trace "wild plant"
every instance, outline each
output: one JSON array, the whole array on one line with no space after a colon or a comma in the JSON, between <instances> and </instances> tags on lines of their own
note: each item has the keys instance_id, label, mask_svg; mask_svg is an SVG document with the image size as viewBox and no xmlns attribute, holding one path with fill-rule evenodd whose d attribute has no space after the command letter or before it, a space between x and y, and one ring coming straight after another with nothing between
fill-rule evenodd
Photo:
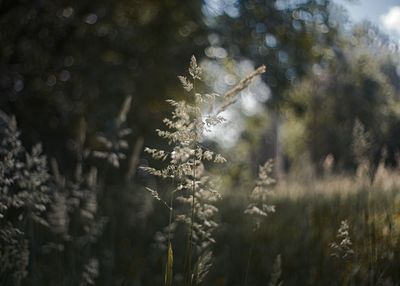
<instances>
[{"instance_id":1,"label":"wild plant","mask_svg":"<svg viewBox=\"0 0 400 286\"><path fill-rule=\"evenodd\" d=\"M90 157L100 157L115 167L119 167L119 160L124 158L123 150L128 146L123 137L129 134L129 129L123 128L131 101L129 96L125 101L116 120L115 136L109 138L101 135L99 141L104 143L104 148L100 151L92 151L85 146L87 130L85 121L81 119L78 137L75 143L76 166L74 175L71 179L65 176L60 171L56 160L50 159L51 173L48 167L47 159L42 153L41 144L35 145L30 153L23 147L15 118L8 116L0 111L0 285L20 285L24 279L28 277L32 285L44 278L27 270L36 268L37 256L64 257L72 267L68 271L75 275L63 278L67 281L81 285L94 285L99 272L99 260L91 249L103 232L106 220L98 214L98 196L102 188L97 175L97 169L91 162ZM33 241L38 223L45 230L47 239L43 241ZM80 250L81 255L76 255L75 250Z\"/></svg>"},{"instance_id":2,"label":"wild plant","mask_svg":"<svg viewBox=\"0 0 400 286\"><path fill-rule=\"evenodd\" d=\"M50 177L47 170L46 157L41 154L42 150L41 145L36 145L30 153L24 148L19 138L20 133L17 128L17 124L15 118L9 117L0 110L0 281L2 285L19 285L28 273L27 268L29 262L30 250L28 238L32 235L34 223L39 223L43 225L47 225L47 221L44 215L47 206L51 199L50 193L49 182Z\"/></svg>"},{"instance_id":3,"label":"wild plant","mask_svg":"<svg viewBox=\"0 0 400 286\"><path fill-rule=\"evenodd\" d=\"M167 130L156 130L159 137L166 139L171 149L165 150L150 148L144 148L152 157L165 163L161 169L149 167L144 168L147 172L160 178L171 182L173 187L169 191L169 199L164 200L162 195L155 190L147 188L155 199L162 202L169 210L169 223L166 229L167 243L167 258L165 276L165 285L173 285L173 250L172 241L173 231L179 223L183 223L187 228L186 251L184 262L184 285L198 285L202 282L210 267L212 254L210 247L215 241L212 233L218 225L215 218L218 211L214 204L221 196L215 188L210 174L207 167L212 163L220 164L227 162L223 156L211 150L204 145L205 135L214 127L223 123L226 119L220 114L237 100L236 95L250 84L254 77L264 72L266 67L262 66L250 74L222 96L215 93L199 93L199 83L202 79L202 70L193 55L188 69L189 77L183 76L178 77L188 96L187 100L176 101L171 99L167 101L174 109L170 118L163 119Z\"/></svg>"},{"instance_id":4,"label":"wild plant","mask_svg":"<svg viewBox=\"0 0 400 286\"><path fill-rule=\"evenodd\" d=\"M129 145L125 137L132 133L131 129L124 126L132 103L132 96L127 96L124 101L121 107L120 111L118 115L114 121L114 127L110 133L111 134L107 134L99 133L96 137L97 141L102 145L102 150L98 150L92 151L93 156L99 158L104 159L115 168L119 168L120 164L120 161L126 159L125 151L127 150Z\"/></svg>"},{"instance_id":5,"label":"wild plant","mask_svg":"<svg viewBox=\"0 0 400 286\"><path fill-rule=\"evenodd\" d=\"M272 192L271 188L275 181L272 176L273 169L273 165L272 160L268 160L263 166L259 166L258 179L256 180L256 184L249 196L249 203L244 213L250 217L252 221L252 227L253 233L260 229L263 219L268 216L268 214L275 212L275 206L270 204ZM270 285L280 285L278 281L280 277L281 257L277 256L276 266L273 273ZM252 239L252 243L250 247L245 275L244 285L247 285L252 255L254 248L254 239ZM276 268L279 266L279 269Z\"/></svg>"},{"instance_id":6,"label":"wild plant","mask_svg":"<svg viewBox=\"0 0 400 286\"><path fill-rule=\"evenodd\" d=\"M43 246L54 255L62 255L69 258L68 264L72 265L70 271L77 276L64 278L82 286L87 285L95 285L99 274L100 264L99 258L92 248L103 234L105 227L112 227L106 217L98 213L99 205L104 196L104 180L107 175L108 167L119 168L121 159L125 159L125 150L129 147L125 137L130 133L130 129L126 128L125 124L132 98L127 96L122 105L119 113L113 121L113 128L107 133L97 132L97 150L91 150L87 143L88 131L86 120L82 119L79 123L78 133L75 139L74 152L76 162L74 175L70 177L65 176L59 169L56 160L52 159L51 164L52 175L51 180L54 191L51 204L48 209L49 229L54 236L52 241ZM94 162L96 158L107 163L103 169L96 166ZM78 249L81 255L75 255ZM98 172L102 172L100 177Z\"/></svg>"},{"instance_id":7,"label":"wild plant","mask_svg":"<svg viewBox=\"0 0 400 286\"><path fill-rule=\"evenodd\" d=\"M281 277L282 273L282 261L280 253L276 258L274 263L270 281L268 285L271 286L283 286L283 281Z\"/></svg>"},{"instance_id":8,"label":"wild plant","mask_svg":"<svg viewBox=\"0 0 400 286\"><path fill-rule=\"evenodd\" d=\"M357 174L362 181L364 186L367 190L367 207L365 213L365 222L367 233L367 241L368 265L369 284L374 285L376 281L377 265L378 256L376 236L376 207L372 195L373 186L376 169L373 163L373 139L360 120L356 119L354 123L353 132L353 142L352 146L354 155L358 166ZM365 185L364 180L368 180Z\"/></svg>"},{"instance_id":9,"label":"wild plant","mask_svg":"<svg viewBox=\"0 0 400 286\"><path fill-rule=\"evenodd\" d=\"M353 132L352 131L353 138L352 145L352 149L357 166L357 174L361 179L368 178L370 183L372 183L374 178L374 172L372 160L372 149L373 147L371 135L368 131L365 130L365 127L362 122L357 118L354 123Z\"/></svg>"},{"instance_id":10,"label":"wild plant","mask_svg":"<svg viewBox=\"0 0 400 286\"><path fill-rule=\"evenodd\" d=\"M343 285L349 285L354 277L356 266L354 262L355 251L353 249L353 243L350 236L350 226L347 220L342 220L336 235L336 240L330 244L331 256L339 260L339 262L343 268L344 277L343 278Z\"/></svg>"},{"instance_id":11,"label":"wild plant","mask_svg":"<svg viewBox=\"0 0 400 286\"><path fill-rule=\"evenodd\" d=\"M271 175L273 171L273 165L271 159L263 165L259 167L258 179L256 181L256 185L252 191L250 195L250 202L246 209L244 213L248 215L252 218L253 222L253 230L255 231L259 229L263 218L267 217L271 213L275 212L275 206L269 204L272 192L271 187L275 182Z\"/></svg>"},{"instance_id":12,"label":"wild plant","mask_svg":"<svg viewBox=\"0 0 400 286\"><path fill-rule=\"evenodd\" d=\"M332 251L331 255L340 259L344 268L344 285L350 284L354 277L356 269L361 267L357 265L356 258L365 255L367 266L365 271L369 285L376 285L381 274L379 272L378 258L379 254L377 238L377 213L373 193L374 185L374 181L376 173L376 167L373 161L374 144L373 143L374 139L359 119L356 119L353 128L353 134L352 149L355 161L357 165L357 172L358 180L361 184L362 189L366 192L366 206L364 215L365 221L364 221L366 236L363 240L364 242L364 248L357 249L357 253L353 248L353 243L350 238L350 228L347 220L342 221L337 233L336 241L329 245Z\"/></svg>"},{"instance_id":13,"label":"wild plant","mask_svg":"<svg viewBox=\"0 0 400 286\"><path fill-rule=\"evenodd\" d=\"M350 237L349 228L349 224L347 220L342 220L336 236L337 241L331 243L330 246L332 252L331 254L332 256L346 260L350 258L354 255L353 244Z\"/></svg>"}]
</instances>

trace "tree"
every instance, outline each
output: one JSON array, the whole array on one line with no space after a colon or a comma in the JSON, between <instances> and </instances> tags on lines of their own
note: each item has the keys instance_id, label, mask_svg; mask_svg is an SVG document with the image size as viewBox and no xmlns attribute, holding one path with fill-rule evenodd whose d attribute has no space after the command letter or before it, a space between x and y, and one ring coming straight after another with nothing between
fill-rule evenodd
<instances>
[{"instance_id":1,"label":"tree","mask_svg":"<svg viewBox=\"0 0 400 286\"><path fill-rule=\"evenodd\" d=\"M331 153L335 159L336 167L347 169L355 166L355 160L351 148L353 137L353 128L356 121L360 120L370 134L373 141L373 151L375 155L375 164L379 161L383 148L387 148L389 152L388 162L395 162L394 155L397 151L399 145L395 138L397 129L395 126L398 121L398 90L396 80L397 74L392 71L398 60L393 52L389 48L391 44L377 29L367 23L355 27L349 36L341 37L341 46L333 53L326 54L327 66L320 66L288 93L287 107L291 111L290 120L304 123L305 131L301 138L294 138L292 144L297 140L303 140L304 146L311 154L312 161L321 169L324 158ZM379 56L375 53L379 49Z\"/></svg>"}]
</instances>

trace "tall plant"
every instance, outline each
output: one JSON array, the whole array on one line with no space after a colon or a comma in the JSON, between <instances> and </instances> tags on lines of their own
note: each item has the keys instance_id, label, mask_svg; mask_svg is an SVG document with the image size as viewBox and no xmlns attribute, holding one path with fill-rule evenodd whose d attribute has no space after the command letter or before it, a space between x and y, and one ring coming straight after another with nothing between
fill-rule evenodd
<instances>
[{"instance_id":1,"label":"tall plant","mask_svg":"<svg viewBox=\"0 0 400 286\"><path fill-rule=\"evenodd\" d=\"M173 285L173 256L172 233L178 223L182 223L187 226L187 243L184 267L184 285L199 285L203 280L211 265L211 254L210 246L214 241L212 233L218 225L214 218L218 210L213 204L221 196L213 186L211 176L208 172L206 166L210 163L225 163L225 159L222 155L210 150L202 144L206 133L216 126L222 124L225 120L221 113L237 100L237 94L248 86L255 77L265 72L265 66L261 66L243 79L235 86L222 96L215 93L199 93L198 84L202 79L202 71L193 55L188 69L189 77L183 76L178 77L188 95L187 100L178 101L174 100L167 101L174 109L170 118L163 119L167 130L157 130L158 136L168 141L170 150L165 150L150 148L145 149L154 159L164 161L165 165L160 169L149 167L144 168L147 172L161 178L172 182L173 187L169 192L169 200L164 200L160 194L155 190L148 188L152 195L169 209L169 224L167 228L167 259L165 275L165 285Z\"/></svg>"}]
</instances>

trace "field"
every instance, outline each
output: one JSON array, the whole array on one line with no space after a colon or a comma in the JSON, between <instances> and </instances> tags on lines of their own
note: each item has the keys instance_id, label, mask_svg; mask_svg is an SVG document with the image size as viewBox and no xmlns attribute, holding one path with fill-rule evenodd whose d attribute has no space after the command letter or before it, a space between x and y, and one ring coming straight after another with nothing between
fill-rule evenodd
<instances>
[{"instance_id":1,"label":"field","mask_svg":"<svg viewBox=\"0 0 400 286\"><path fill-rule=\"evenodd\" d=\"M101 0L0 0L0 286L351 286L400 286L400 7L397 0Z\"/></svg>"}]
</instances>

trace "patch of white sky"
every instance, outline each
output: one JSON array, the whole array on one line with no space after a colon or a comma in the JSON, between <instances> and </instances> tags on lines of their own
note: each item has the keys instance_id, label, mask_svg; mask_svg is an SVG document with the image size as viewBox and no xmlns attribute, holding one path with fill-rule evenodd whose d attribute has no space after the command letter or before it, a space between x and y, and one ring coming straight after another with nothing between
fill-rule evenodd
<instances>
[{"instance_id":1,"label":"patch of white sky","mask_svg":"<svg viewBox=\"0 0 400 286\"><path fill-rule=\"evenodd\" d=\"M343 5L348 11L350 18L354 23L362 21L367 20L371 22L377 26L390 36L396 41L400 41L400 0L357 0L353 1L343 0L334 0L339 4Z\"/></svg>"},{"instance_id":2,"label":"patch of white sky","mask_svg":"<svg viewBox=\"0 0 400 286\"><path fill-rule=\"evenodd\" d=\"M393 6L395 7L391 7L388 13L381 15L380 19L384 28L388 30L389 32L394 33L396 37L400 37L400 6Z\"/></svg>"}]
</instances>

